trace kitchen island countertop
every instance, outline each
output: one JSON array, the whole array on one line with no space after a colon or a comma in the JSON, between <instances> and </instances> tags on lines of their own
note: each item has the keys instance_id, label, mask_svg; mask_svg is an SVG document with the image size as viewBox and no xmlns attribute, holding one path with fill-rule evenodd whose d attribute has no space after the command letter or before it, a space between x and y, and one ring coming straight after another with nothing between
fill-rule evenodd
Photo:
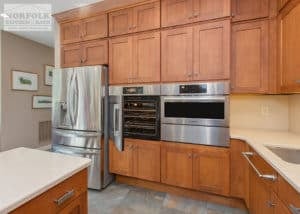
<instances>
[{"instance_id":1,"label":"kitchen island countertop","mask_svg":"<svg viewBox=\"0 0 300 214\"><path fill-rule=\"evenodd\" d=\"M15 209L58 184L80 171L90 166L91 160L86 158L75 157L44 151L20 147L16 149L11 150L0 153L0 214L5 214Z\"/></svg>"},{"instance_id":2,"label":"kitchen island countertop","mask_svg":"<svg viewBox=\"0 0 300 214\"><path fill-rule=\"evenodd\" d=\"M287 181L290 185L294 187L297 192L300 193L300 164L295 164L287 162L283 160L268 149L266 146L272 146L284 148L300 149L300 135L289 132L279 131L260 130L250 129L231 129L230 134L232 139L239 139L245 141L260 155Z\"/></svg>"}]
</instances>

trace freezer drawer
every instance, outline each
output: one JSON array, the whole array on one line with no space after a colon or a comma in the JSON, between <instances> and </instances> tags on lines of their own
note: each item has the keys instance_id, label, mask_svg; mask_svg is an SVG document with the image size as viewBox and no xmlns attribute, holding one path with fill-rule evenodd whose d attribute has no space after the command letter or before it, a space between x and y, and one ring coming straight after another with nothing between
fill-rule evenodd
<instances>
[{"instance_id":1,"label":"freezer drawer","mask_svg":"<svg viewBox=\"0 0 300 214\"><path fill-rule=\"evenodd\" d=\"M76 131L57 129L52 129L52 143L55 144L68 146L85 148L94 149L101 149L102 147L102 142L101 144L102 137L102 133L96 132L90 132Z\"/></svg>"},{"instance_id":2,"label":"freezer drawer","mask_svg":"<svg viewBox=\"0 0 300 214\"><path fill-rule=\"evenodd\" d=\"M103 184L101 173L101 164L102 150L96 149L85 149L73 147L56 145L52 145L52 152L59 153L67 155L82 157L91 159L92 163L88 169L88 188L93 189L98 189L98 190L102 188Z\"/></svg>"}]
</instances>

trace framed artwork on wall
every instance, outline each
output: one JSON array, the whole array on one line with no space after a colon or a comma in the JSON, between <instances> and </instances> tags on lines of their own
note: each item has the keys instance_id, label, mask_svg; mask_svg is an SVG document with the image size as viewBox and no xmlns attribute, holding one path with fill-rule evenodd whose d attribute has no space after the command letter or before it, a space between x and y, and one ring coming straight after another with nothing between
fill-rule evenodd
<instances>
[{"instance_id":1,"label":"framed artwork on wall","mask_svg":"<svg viewBox=\"0 0 300 214\"><path fill-rule=\"evenodd\" d=\"M45 85L49 86L53 86L52 85L53 71L55 67L51 65L45 65L45 69L44 74L45 72L44 76L45 80L44 79Z\"/></svg>"},{"instance_id":2,"label":"framed artwork on wall","mask_svg":"<svg viewBox=\"0 0 300 214\"><path fill-rule=\"evenodd\" d=\"M35 109L48 109L52 107L52 98L51 96L35 95L34 94L32 101L32 108Z\"/></svg>"},{"instance_id":3,"label":"framed artwork on wall","mask_svg":"<svg viewBox=\"0 0 300 214\"><path fill-rule=\"evenodd\" d=\"M38 89L38 74L34 73L21 71L15 70L13 70L12 73L12 88L13 90L28 91L37 91Z\"/></svg>"}]
</instances>

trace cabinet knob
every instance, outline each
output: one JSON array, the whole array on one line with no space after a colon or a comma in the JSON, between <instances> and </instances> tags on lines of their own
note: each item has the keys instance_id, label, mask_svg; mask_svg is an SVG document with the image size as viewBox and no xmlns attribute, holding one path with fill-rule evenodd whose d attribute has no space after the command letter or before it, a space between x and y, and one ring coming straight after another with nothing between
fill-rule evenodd
<instances>
[{"instance_id":1,"label":"cabinet knob","mask_svg":"<svg viewBox=\"0 0 300 214\"><path fill-rule=\"evenodd\" d=\"M269 206L271 208L276 206L276 204L275 203L271 201L267 201L268 208Z\"/></svg>"},{"instance_id":2,"label":"cabinet knob","mask_svg":"<svg viewBox=\"0 0 300 214\"><path fill-rule=\"evenodd\" d=\"M190 152L188 155L189 160L190 159L192 158L192 154Z\"/></svg>"}]
</instances>

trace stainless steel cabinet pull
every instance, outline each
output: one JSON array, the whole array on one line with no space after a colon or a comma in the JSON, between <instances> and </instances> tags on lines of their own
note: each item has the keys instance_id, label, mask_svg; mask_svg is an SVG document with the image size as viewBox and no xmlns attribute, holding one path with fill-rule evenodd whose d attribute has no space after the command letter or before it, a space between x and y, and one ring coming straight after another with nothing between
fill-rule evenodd
<instances>
[{"instance_id":1,"label":"stainless steel cabinet pull","mask_svg":"<svg viewBox=\"0 0 300 214\"><path fill-rule=\"evenodd\" d=\"M293 214L300 214L300 208L295 207L295 206L291 204L290 203L289 208L292 213Z\"/></svg>"},{"instance_id":2,"label":"stainless steel cabinet pull","mask_svg":"<svg viewBox=\"0 0 300 214\"><path fill-rule=\"evenodd\" d=\"M276 206L276 204L275 203L271 201L267 201L268 208L269 206L271 208Z\"/></svg>"},{"instance_id":3,"label":"stainless steel cabinet pull","mask_svg":"<svg viewBox=\"0 0 300 214\"><path fill-rule=\"evenodd\" d=\"M69 199L74 196L75 193L74 190L70 190L61 197L53 201L58 205L61 205L62 204Z\"/></svg>"},{"instance_id":4,"label":"stainless steel cabinet pull","mask_svg":"<svg viewBox=\"0 0 300 214\"><path fill-rule=\"evenodd\" d=\"M242 154L246 159L251 166L254 170L258 176L258 177L263 178L269 180L275 181L278 178L275 175L261 174L259 170L258 170L249 158L249 156L253 156L255 154L252 152L242 152Z\"/></svg>"}]
</instances>

